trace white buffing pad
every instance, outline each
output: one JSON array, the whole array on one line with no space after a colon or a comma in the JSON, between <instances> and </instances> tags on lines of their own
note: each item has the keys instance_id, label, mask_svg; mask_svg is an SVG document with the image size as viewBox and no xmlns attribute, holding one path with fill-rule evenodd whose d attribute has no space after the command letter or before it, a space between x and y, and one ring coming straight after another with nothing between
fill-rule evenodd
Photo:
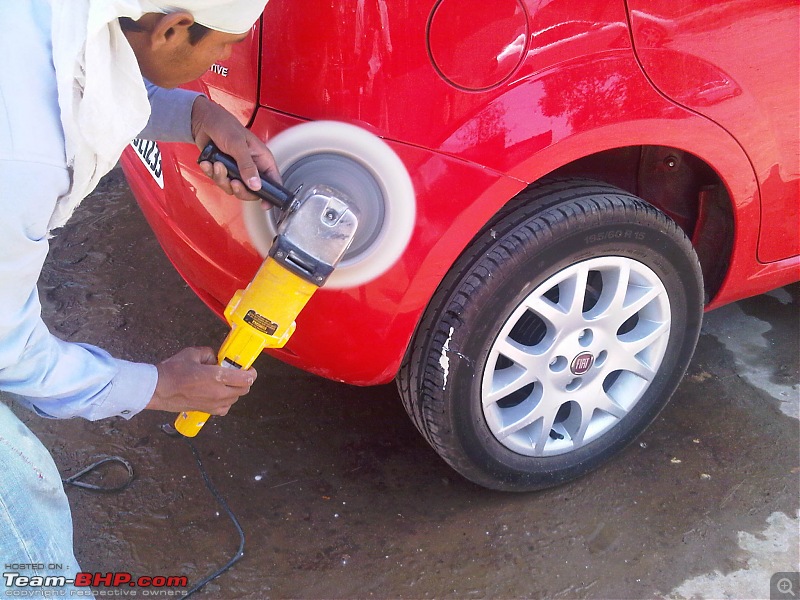
<instances>
[{"instance_id":1,"label":"white buffing pad","mask_svg":"<svg viewBox=\"0 0 800 600\"><path fill-rule=\"evenodd\" d=\"M293 191L301 182L305 187L324 184L340 191L359 220L359 226L353 244L326 283L325 288L342 288L355 287L376 278L392 266L405 250L414 226L416 205L413 185L404 164L392 149L380 138L357 126L336 121L316 121L293 126L267 141L284 180L283 186ZM265 212L258 202L243 202L243 219L254 246L263 256L267 255L276 234L276 216L274 211Z\"/></svg>"}]
</instances>

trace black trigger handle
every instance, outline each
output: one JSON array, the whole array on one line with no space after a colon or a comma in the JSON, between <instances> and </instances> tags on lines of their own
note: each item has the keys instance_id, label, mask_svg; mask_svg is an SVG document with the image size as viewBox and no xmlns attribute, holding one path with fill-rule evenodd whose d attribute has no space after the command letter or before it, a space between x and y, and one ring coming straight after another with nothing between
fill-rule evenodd
<instances>
[{"instance_id":1,"label":"black trigger handle","mask_svg":"<svg viewBox=\"0 0 800 600\"><path fill-rule=\"evenodd\" d=\"M260 177L262 188L256 191L249 190L263 200L268 202L282 211L287 211L291 208L295 198L295 194L282 186L261 175ZM235 179L241 182L242 180L238 167L233 157L222 152L213 142L209 142L202 151L199 156L197 161L198 163L206 161L213 163L220 162L226 167L229 179Z\"/></svg>"}]
</instances>

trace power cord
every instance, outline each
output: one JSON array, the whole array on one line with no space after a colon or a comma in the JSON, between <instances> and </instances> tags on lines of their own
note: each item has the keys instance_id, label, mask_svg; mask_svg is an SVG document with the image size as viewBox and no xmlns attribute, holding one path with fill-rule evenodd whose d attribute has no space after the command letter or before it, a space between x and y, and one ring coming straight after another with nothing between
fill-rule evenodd
<instances>
[{"instance_id":1,"label":"power cord","mask_svg":"<svg viewBox=\"0 0 800 600\"><path fill-rule=\"evenodd\" d=\"M196 447L190 438L184 438L191 449L207 488L211 493L218 503L225 511L235 527L239 535L240 541L238 549L235 555L230 559L228 563L193 586L186 594L184 598L188 597L198 591L211 581L215 579L227 571L239 560L244 556L245 536L243 529L238 520L224 499L213 484L204 467L198 451ZM166 431L165 427L172 427L168 425L161 427ZM174 435L180 435L176 431Z\"/></svg>"},{"instance_id":2,"label":"power cord","mask_svg":"<svg viewBox=\"0 0 800 600\"><path fill-rule=\"evenodd\" d=\"M135 477L134 469L130 462L120 456L105 456L71 476L61 480L66 485L70 485L91 491L105 493L119 492L128 487L133 481ZM169 423L161 426L163 432L172 437L182 437L189 446L197 464L206 486L214 498L227 514L239 534L239 546L235 555L222 567L206 577L189 589L183 597L187 598L200 590L207 584L227 571L244 556L245 536L243 528L225 500L213 484L204 466L199 453L191 439L181 436ZM128 476L124 482L115 486L102 486L81 481L83 477L95 470L100 466L109 463L121 464L126 469Z\"/></svg>"},{"instance_id":3,"label":"power cord","mask_svg":"<svg viewBox=\"0 0 800 600\"><path fill-rule=\"evenodd\" d=\"M100 459L71 476L61 480L65 484L96 492L108 493L122 491L131 484L135 477L133 467L130 462L123 458L118 456L108 456ZM84 476L106 463L114 463L121 464L126 470L128 474L127 479L121 484L114 486L102 486L85 482L80 480Z\"/></svg>"}]
</instances>

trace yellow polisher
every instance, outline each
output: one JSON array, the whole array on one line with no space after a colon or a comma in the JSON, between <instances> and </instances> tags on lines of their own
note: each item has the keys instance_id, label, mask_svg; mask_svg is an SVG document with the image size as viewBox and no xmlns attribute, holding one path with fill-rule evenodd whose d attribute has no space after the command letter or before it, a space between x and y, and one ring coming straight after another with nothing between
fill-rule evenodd
<instances>
[{"instance_id":1,"label":"yellow polisher","mask_svg":"<svg viewBox=\"0 0 800 600\"><path fill-rule=\"evenodd\" d=\"M254 246L266 259L247 287L236 292L223 313L231 328L218 353L218 365L229 368L248 369L265 348L280 348L286 344L296 328L296 318L319 287L355 287L379 276L395 262L405 249L414 225L415 197L412 182L400 158L383 140L359 127L341 122L320 121L293 126L272 139L269 144L285 183L281 186L264 178L258 195L275 207L266 213L256 202L243 203L243 217ZM189 411L178 414L174 427L185 436L194 438L210 417L206 412ZM232 178L240 178L235 162L210 143L201 153L198 161L223 162Z\"/></svg>"}]
</instances>

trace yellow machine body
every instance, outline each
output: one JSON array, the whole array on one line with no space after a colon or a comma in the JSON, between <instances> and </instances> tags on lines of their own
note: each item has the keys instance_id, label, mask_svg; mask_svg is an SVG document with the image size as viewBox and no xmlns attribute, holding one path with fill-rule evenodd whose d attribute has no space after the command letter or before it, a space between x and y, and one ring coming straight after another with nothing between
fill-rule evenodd
<instances>
[{"instance_id":1,"label":"yellow machine body","mask_svg":"<svg viewBox=\"0 0 800 600\"><path fill-rule=\"evenodd\" d=\"M265 348L279 348L285 345L295 330L295 319L305 306L318 287L295 274L269 256L246 289L237 291L226 308L224 314L231 328L218 353L218 364L227 368L248 369ZM187 411L179 414L175 422L175 428L186 437L195 437L211 415L198 411Z\"/></svg>"}]
</instances>

